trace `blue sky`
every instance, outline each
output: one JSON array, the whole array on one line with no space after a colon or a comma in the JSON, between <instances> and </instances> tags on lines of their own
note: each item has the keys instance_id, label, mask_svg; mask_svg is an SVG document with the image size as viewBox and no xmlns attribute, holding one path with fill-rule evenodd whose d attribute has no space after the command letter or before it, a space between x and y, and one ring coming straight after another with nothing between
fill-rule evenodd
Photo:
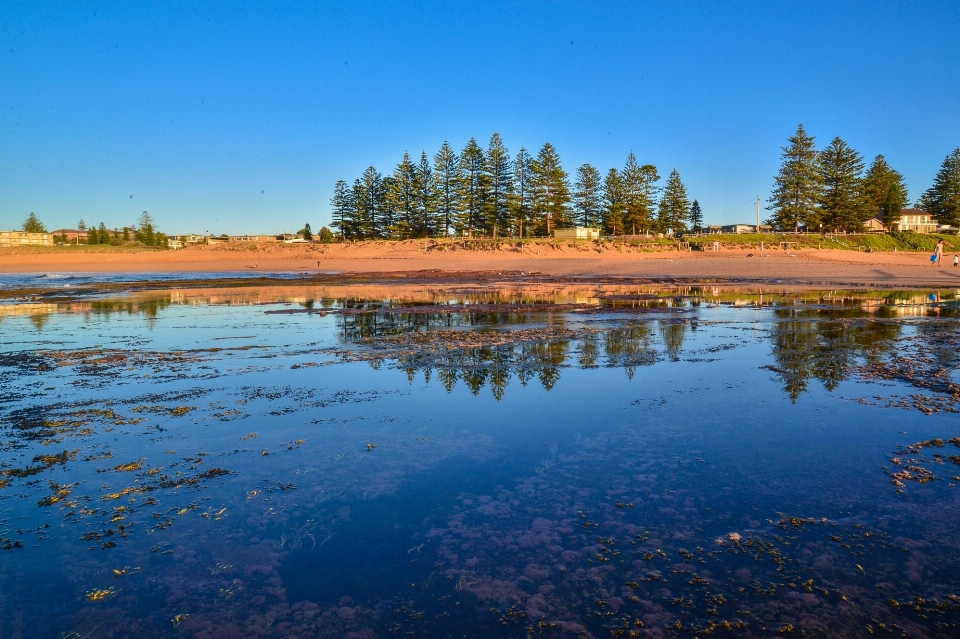
<instances>
[{"instance_id":1,"label":"blue sky","mask_svg":"<svg viewBox=\"0 0 960 639\"><path fill-rule=\"evenodd\" d=\"M603 171L622 166L630 150L665 176L676 167L710 223L752 221L756 194L768 198L782 147L801 121L822 147L838 135L870 160L880 152L906 177L912 201L928 187L945 156L960 143L960 12L950 2L491 2L479 3L345 2L341 3L225 2L6 2L0 3L0 228L17 228L32 210L50 229L74 226L79 219L115 227L132 223L147 209L165 232L278 232L328 224L333 183L340 177L350 182L371 164L388 174L406 151L433 155L446 138L458 150L473 136L484 146L496 130L514 154L522 145L534 154L546 140L557 146L568 174L587 161Z\"/></svg>"}]
</instances>

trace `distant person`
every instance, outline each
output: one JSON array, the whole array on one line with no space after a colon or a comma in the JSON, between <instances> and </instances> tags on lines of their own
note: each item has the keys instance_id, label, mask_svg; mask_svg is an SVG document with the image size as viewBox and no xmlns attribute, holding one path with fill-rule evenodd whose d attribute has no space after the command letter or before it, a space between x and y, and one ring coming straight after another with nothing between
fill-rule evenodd
<instances>
[{"instance_id":1,"label":"distant person","mask_svg":"<svg viewBox=\"0 0 960 639\"><path fill-rule=\"evenodd\" d=\"M960 266L960 255L955 255L953 261L953 266L956 267Z\"/></svg>"},{"instance_id":2,"label":"distant person","mask_svg":"<svg viewBox=\"0 0 960 639\"><path fill-rule=\"evenodd\" d=\"M937 242L935 253L935 262L937 266L942 266L941 262L943 250L944 243L942 239Z\"/></svg>"}]
</instances>

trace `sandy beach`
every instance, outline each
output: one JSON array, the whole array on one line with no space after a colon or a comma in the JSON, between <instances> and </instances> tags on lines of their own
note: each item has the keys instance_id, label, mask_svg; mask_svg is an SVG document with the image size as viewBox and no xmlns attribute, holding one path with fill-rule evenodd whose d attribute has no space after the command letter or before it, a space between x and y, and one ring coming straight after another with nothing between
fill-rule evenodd
<instances>
[{"instance_id":1,"label":"sandy beach","mask_svg":"<svg viewBox=\"0 0 960 639\"><path fill-rule=\"evenodd\" d=\"M808 249L789 251L727 248L719 252L644 251L624 246L549 242L526 244L522 248L504 243L498 249L479 250L412 240L401 242L374 241L350 244L311 245L231 244L190 247L175 251L66 249L60 248L0 248L0 273L89 273L93 272L166 273L287 272L395 273L426 270L452 274L514 272L564 278L607 280L631 279L658 282L725 281L737 283L776 283L803 286L905 287L960 287L960 268L953 268L952 255L945 255L943 267L932 266L926 253L864 252Z\"/></svg>"}]
</instances>

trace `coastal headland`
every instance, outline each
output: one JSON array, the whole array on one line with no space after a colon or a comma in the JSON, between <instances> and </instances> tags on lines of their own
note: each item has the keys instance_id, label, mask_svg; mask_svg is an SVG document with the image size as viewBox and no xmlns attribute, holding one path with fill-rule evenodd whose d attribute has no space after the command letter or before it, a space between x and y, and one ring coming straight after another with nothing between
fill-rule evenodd
<instances>
[{"instance_id":1,"label":"coastal headland","mask_svg":"<svg viewBox=\"0 0 960 639\"><path fill-rule=\"evenodd\" d=\"M188 247L180 250L119 249L112 247L34 247L0 248L0 274L51 273L143 273L148 280L151 273L261 273L266 277L279 273L326 274L330 276L355 274L374 279L404 273L430 272L432 278L469 281L473 273L484 273L486 278L509 272L511 277L590 281L648 281L652 283L751 283L817 287L830 286L876 288L901 287L960 287L960 269L953 266L953 253L946 252L941 266L932 265L928 252L863 251L790 247L724 247L718 251L685 251L670 247L646 247L604 242L445 242L410 240L303 245L263 244L226 244Z\"/></svg>"}]
</instances>

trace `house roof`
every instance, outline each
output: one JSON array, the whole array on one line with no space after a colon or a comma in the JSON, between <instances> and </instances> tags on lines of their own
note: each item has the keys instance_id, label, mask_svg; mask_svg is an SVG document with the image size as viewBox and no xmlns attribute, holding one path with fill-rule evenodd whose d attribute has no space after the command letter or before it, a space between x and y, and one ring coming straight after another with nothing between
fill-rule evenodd
<instances>
[{"instance_id":1,"label":"house roof","mask_svg":"<svg viewBox=\"0 0 960 639\"><path fill-rule=\"evenodd\" d=\"M931 214L921 209L911 208L905 208L901 210L901 215L929 215Z\"/></svg>"}]
</instances>

